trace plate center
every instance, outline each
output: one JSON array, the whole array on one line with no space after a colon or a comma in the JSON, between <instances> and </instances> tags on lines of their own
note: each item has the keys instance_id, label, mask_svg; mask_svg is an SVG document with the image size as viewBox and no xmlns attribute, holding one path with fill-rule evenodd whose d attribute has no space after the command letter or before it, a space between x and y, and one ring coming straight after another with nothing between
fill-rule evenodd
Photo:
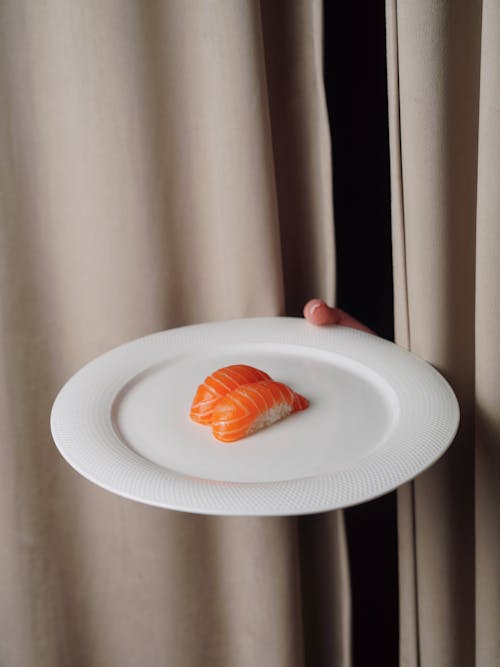
<instances>
[{"instance_id":1,"label":"plate center","mask_svg":"<svg viewBox=\"0 0 500 667\"><path fill-rule=\"evenodd\" d=\"M383 444L395 425L398 411L398 403L395 393L385 380L364 365L343 356L307 347L253 344L249 345L233 345L209 350L198 356L172 359L152 367L129 382L116 399L113 408L114 427L128 446L146 459L176 472L195 477L228 482L274 482L320 475L351 468ZM275 379L285 383L309 399L311 407L233 444L223 444L213 438L210 427L196 424L189 419L189 410L197 387L205 377L218 368L237 363L249 364L267 372Z\"/></svg>"}]
</instances>

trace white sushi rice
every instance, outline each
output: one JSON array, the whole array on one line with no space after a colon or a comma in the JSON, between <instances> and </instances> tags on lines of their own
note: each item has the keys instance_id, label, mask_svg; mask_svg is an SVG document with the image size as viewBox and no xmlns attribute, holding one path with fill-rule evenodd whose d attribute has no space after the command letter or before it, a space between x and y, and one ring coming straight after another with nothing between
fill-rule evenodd
<instances>
[{"instance_id":1,"label":"white sushi rice","mask_svg":"<svg viewBox=\"0 0 500 667\"><path fill-rule=\"evenodd\" d=\"M284 402L274 406L260 415L252 424L248 432L249 435L263 428L267 427L289 415L292 411L292 406Z\"/></svg>"}]
</instances>

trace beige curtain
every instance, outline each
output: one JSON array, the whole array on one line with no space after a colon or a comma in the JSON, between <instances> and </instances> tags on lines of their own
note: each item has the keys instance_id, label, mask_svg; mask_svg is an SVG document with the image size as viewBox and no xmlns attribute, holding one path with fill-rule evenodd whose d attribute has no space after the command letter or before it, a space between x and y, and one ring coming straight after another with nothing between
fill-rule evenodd
<instances>
[{"instance_id":1,"label":"beige curtain","mask_svg":"<svg viewBox=\"0 0 500 667\"><path fill-rule=\"evenodd\" d=\"M424 0L387 0L387 24L394 269L396 333L398 341L431 362L449 378L460 399L462 415L459 434L448 454L432 469L399 491L399 523L401 614L401 665L429 667L492 667L500 663L500 309L500 4L495 0Z\"/></svg>"},{"instance_id":2,"label":"beige curtain","mask_svg":"<svg viewBox=\"0 0 500 667\"><path fill-rule=\"evenodd\" d=\"M190 0L80 2L3 0L0 7L0 659L2 667L271 666L349 665L349 581L342 513L331 513L298 520L202 517L150 508L114 496L81 479L59 456L50 438L48 416L56 391L83 363L127 340L169 327L214 319L298 312L306 299L317 295L334 300L334 255L329 138L322 80L322 14L320 1ZM500 312L500 192L499 188L500 10L496 0L386 0L397 341L434 363L451 381L461 401L462 423L456 442L442 461L399 493L401 666L480 667L500 664L500 490Z\"/></svg>"},{"instance_id":3,"label":"beige curtain","mask_svg":"<svg viewBox=\"0 0 500 667\"><path fill-rule=\"evenodd\" d=\"M151 508L116 497L80 478L59 456L49 436L49 412L58 389L81 365L116 345L154 331L195 322L258 315L296 313L307 298L319 295L331 301L334 296L334 254L329 136L322 79L322 10L320 1L269 2L212 0L3 1L0 5L0 477L0 664L4 667L119 667L256 666L349 665L349 603L346 549L340 512L298 521L293 519L204 517Z\"/></svg>"}]
</instances>

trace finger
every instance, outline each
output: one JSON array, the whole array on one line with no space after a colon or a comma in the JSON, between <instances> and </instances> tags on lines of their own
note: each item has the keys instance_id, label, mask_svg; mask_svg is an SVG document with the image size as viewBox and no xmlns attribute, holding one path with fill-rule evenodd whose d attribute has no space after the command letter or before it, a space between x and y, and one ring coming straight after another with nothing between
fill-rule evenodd
<instances>
[{"instance_id":1,"label":"finger","mask_svg":"<svg viewBox=\"0 0 500 667\"><path fill-rule=\"evenodd\" d=\"M313 324L322 326L339 324L369 333L374 334L372 330L358 320L339 308L333 308L328 306L325 302L320 299L313 299L306 303L304 310L304 317Z\"/></svg>"},{"instance_id":2,"label":"finger","mask_svg":"<svg viewBox=\"0 0 500 667\"><path fill-rule=\"evenodd\" d=\"M324 326L325 325L340 324L340 316L339 309L335 308L330 308L325 302L320 299L312 299L304 306L304 317L310 322L316 325Z\"/></svg>"}]
</instances>

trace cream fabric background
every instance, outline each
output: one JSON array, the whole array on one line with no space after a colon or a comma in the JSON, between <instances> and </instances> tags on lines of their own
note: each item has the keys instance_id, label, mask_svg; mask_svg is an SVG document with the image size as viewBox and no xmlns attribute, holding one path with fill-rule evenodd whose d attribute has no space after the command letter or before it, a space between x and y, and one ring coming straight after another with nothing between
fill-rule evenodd
<instances>
[{"instance_id":1,"label":"cream fabric background","mask_svg":"<svg viewBox=\"0 0 500 667\"><path fill-rule=\"evenodd\" d=\"M499 528L500 430L500 305L500 187L500 5L494 0L436 1L389 0L386 5L387 21L393 236L396 340L431 362L449 378L460 399L462 416L460 430L452 449L435 467L399 491L399 521L401 620L401 664L407 666L491 667L500 664L500 532Z\"/></svg>"},{"instance_id":2,"label":"cream fabric background","mask_svg":"<svg viewBox=\"0 0 500 667\"><path fill-rule=\"evenodd\" d=\"M318 664L349 665L349 607L346 554L341 513L312 518L300 530L295 519L210 518L153 509L118 498L79 478L58 455L49 434L49 411L57 390L82 364L122 342L165 328L214 319L273 314L296 310L311 295L334 299L334 253L329 136L322 79L322 18L320 1L262 3L213 0L38 2L3 0L0 17L0 183L1 192L0 257L1 338L0 463L0 665L7 667L110 667L303 665L307 646L317 645ZM326 601L318 605L314 623L302 623L303 557L312 566L325 569L320 585Z\"/></svg>"},{"instance_id":3,"label":"cream fabric background","mask_svg":"<svg viewBox=\"0 0 500 667\"><path fill-rule=\"evenodd\" d=\"M321 2L303 0L266 2L209 0L46 2L4 0L0 6L0 527L0 664L12 667L173 665L276 666L349 665L349 599L346 549L341 512L303 519L224 519L160 511L117 498L80 479L57 454L48 430L49 408L58 389L82 364L115 345L159 329L212 319L297 312L313 294L334 299L334 254L329 137L322 80ZM399 492L402 665L466 667L500 664L499 506L500 360L498 349L500 272L499 110L500 16L496 1L387 0L387 21L396 319L397 339L445 372L460 396L463 417L457 443L437 466Z\"/></svg>"}]
</instances>

